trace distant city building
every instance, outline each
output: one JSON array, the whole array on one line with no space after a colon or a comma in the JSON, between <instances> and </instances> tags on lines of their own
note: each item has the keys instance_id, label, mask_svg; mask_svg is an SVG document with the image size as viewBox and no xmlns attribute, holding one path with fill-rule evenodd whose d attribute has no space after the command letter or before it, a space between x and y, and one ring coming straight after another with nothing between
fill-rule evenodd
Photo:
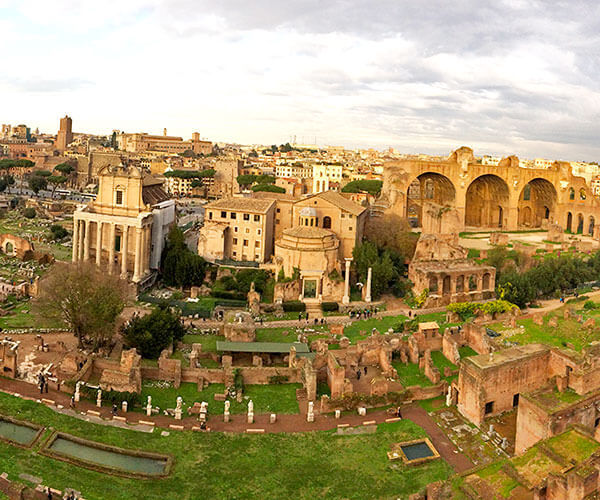
<instances>
[{"instance_id":1,"label":"distant city building","mask_svg":"<svg viewBox=\"0 0 600 500\"><path fill-rule=\"evenodd\" d=\"M212 142L201 140L199 133L193 132L191 140L185 141L180 137L166 135L166 128L163 135L151 135L144 133L122 133L117 136L117 142L119 149L133 153L139 153L147 151L154 151L173 154L179 154L184 152L190 150L197 154L202 154L207 155L212 153L213 149Z\"/></svg>"},{"instance_id":2,"label":"distant city building","mask_svg":"<svg viewBox=\"0 0 600 500\"><path fill-rule=\"evenodd\" d=\"M72 119L67 115L60 120L60 128L57 135L56 144L56 149L61 152L64 152L67 148L69 144L73 141L72 124Z\"/></svg>"}]
</instances>

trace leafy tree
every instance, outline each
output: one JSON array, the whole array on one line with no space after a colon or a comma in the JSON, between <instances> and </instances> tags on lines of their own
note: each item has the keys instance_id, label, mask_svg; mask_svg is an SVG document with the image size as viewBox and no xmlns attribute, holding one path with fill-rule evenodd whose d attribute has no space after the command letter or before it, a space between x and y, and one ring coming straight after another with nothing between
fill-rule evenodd
<instances>
[{"instance_id":1,"label":"leafy tree","mask_svg":"<svg viewBox=\"0 0 600 500\"><path fill-rule=\"evenodd\" d=\"M36 214L36 210L34 208L30 207L29 208L25 208L23 211L23 216L29 219L31 219L35 218Z\"/></svg>"},{"instance_id":2,"label":"leafy tree","mask_svg":"<svg viewBox=\"0 0 600 500\"><path fill-rule=\"evenodd\" d=\"M65 238L69 235L69 232L62 226L58 224L55 224L51 226L50 227L51 238L55 240L61 240Z\"/></svg>"},{"instance_id":3,"label":"leafy tree","mask_svg":"<svg viewBox=\"0 0 600 500\"><path fill-rule=\"evenodd\" d=\"M241 175L237 176L237 181L240 186L249 186L255 183L256 181L256 176L252 174L243 174L245 175Z\"/></svg>"},{"instance_id":4,"label":"leafy tree","mask_svg":"<svg viewBox=\"0 0 600 500\"><path fill-rule=\"evenodd\" d=\"M411 231L407 220L397 215L387 215L380 217L374 217L369 219L365 228L365 238L374 243L377 247L399 254L403 260L407 261L411 260L414 254L419 235Z\"/></svg>"},{"instance_id":5,"label":"leafy tree","mask_svg":"<svg viewBox=\"0 0 600 500\"><path fill-rule=\"evenodd\" d=\"M267 192L282 193L282 194L286 192L285 188L271 184L257 184L252 187L252 191L255 192Z\"/></svg>"},{"instance_id":6,"label":"leafy tree","mask_svg":"<svg viewBox=\"0 0 600 500\"><path fill-rule=\"evenodd\" d=\"M48 183L52 185L52 192L51 196L54 197L55 192L58 186L66 183L68 179L65 176L61 175L55 176L57 175L52 175L48 177L47 178Z\"/></svg>"},{"instance_id":7,"label":"leafy tree","mask_svg":"<svg viewBox=\"0 0 600 500\"><path fill-rule=\"evenodd\" d=\"M65 162L65 163L58 164L54 169L64 176L68 177L73 173L76 171L75 167L69 163Z\"/></svg>"},{"instance_id":8,"label":"leafy tree","mask_svg":"<svg viewBox=\"0 0 600 500\"><path fill-rule=\"evenodd\" d=\"M167 243L163 251L162 258L161 272L164 283L171 286L185 287L201 285L203 281L207 264L203 258L189 250L185 243L183 232L178 227L173 226L168 236Z\"/></svg>"},{"instance_id":9,"label":"leafy tree","mask_svg":"<svg viewBox=\"0 0 600 500\"><path fill-rule=\"evenodd\" d=\"M164 177L172 177L184 179L200 179L210 177L214 177L216 171L213 169L206 169L201 171L197 171L183 170L178 169L170 171L164 173Z\"/></svg>"},{"instance_id":10,"label":"leafy tree","mask_svg":"<svg viewBox=\"0 0 600 500\"><path fill-rule=\"evenodd\" d=\"M45 190L48 186L48 182L46 177L37 175L31 175L28 180L28 185L31 190L37 195L41 190Z\"/></svg>"},{"instance_id":11,"label":"leafy tree","mask_svg":"<svg viewBox=\"0 0 600 500\"><path fill-rule=\"evenodd\" d=\"M136 315L122 330L125 344L131 348L136 348L143 358L155 359L158 358L162 350L168 347L171 343L182 340L186 332L186 329L182 322L179 314L172 311L167 304L161 304L149 314L141 317Z\"/></svg>"},{"instance_id":12,"label":"leafy tree","mask_svg":"<svg viewBox=\"0 0 600 500\"><path fill-rule=\"evenodd\" d=\"M51 176L52 174L50 171L41 169L42 170L37 170L32 173L32 175L47 178Z\"/></svg>"},{"instance_id":13,"label":"leafy tree","mask_svg":"<svg viewBox=\"0 0 600 500\"><path fill-rule=\"evenodd\" d=\"M351 193L355 193L366 192L374 196L376 196L381 192L383 181L379 180L369 180L365 179L363 180L358 180L352 181L344 186L342 189L342 192Z\"/></svg>"},{"instance_id":14,"label":"leafy tree","mask_svg":"<svg viewBox=\"0 0 600 500\"><path fill-rule=\"evenodd\" d=\"M115 276L102 271L90 263L81 263L77 264L55 264L41 283L41 293L34 303L34 310L39 317L56 319L64 322L71 328L78 339L80 349L87 344L94 351L107 344L114 334L117 319L123 309L129 295L126 282Z\"/></svg>"},{"instance_id":15,"label":"leafy tree","mask_svg":"<svg viewBox=\"0 0 600 500\"><path fill-rule=\"evenodd\" d=\"M402 257L398 254L388 250L378 248L373 242L366 241L361 244L356 246L353 251L353 264L359 280L366 287L368 272L368 267L372 268L371 292L373 297L377 297L384 293L389 291L401 296L405 294L409 288L409 282L403 278L404 268L404 262Z\"/></svg>"},{"instance_id":16,"label":"leafy tree","mask_svg":"<svg viewBox=\"0 0 600 500\"><path fill-rule=\"evenodd\" d=\"M225 276L219 279L215 287L217 289L221 288L225 290L238 292L245 295L249 292L252 282L255 282L255 288L259 293L263 293L270 275L267 271L258 269L245 269L237 272L233 275Z\"/></svg>"}]
</instances>

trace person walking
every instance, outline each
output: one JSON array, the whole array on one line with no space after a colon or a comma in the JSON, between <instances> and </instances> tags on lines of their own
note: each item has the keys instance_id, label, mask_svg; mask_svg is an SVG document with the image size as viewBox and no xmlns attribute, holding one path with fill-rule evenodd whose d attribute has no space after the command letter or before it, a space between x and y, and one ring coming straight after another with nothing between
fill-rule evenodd
<instances>
[{"instance_id":1,"label":"person walking","mask_svg":"<svg viewBox=\"0 0 600 500\"><path fill-rule=\"evenodd\" d=\"M356 374L357 374L357 380L360 380L361 376L361 372L360 369L359 369Z\"/></svg>"},{"instance_id":2,"label":"person walking","mask_svg":"<svg viewBox=\"0 0 600 500\"><path fill-rule=\"evenodd\" d=\"M366 377L367 373L367 366L365 366L364 369L364 374Z\"/></svg>"}]
</instances>

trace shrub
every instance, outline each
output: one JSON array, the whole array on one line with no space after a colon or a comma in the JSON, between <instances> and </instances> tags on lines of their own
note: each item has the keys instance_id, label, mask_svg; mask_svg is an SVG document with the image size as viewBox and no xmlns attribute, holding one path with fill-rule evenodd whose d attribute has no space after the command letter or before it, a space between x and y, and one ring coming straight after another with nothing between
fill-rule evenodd
<instances>
[{"instance_id":1,"label":"shrub","mask_svg":"<svg viewBox=\"0 0 600 500\"><path fill-rule=\"evenodd\" d=\"M213 297L226 299L233 300L239 300L246 301L246 294L240 293L224 290L211 290L211 296Z\"/></svg>"},{"instance_id":2,"label":"shrub","mask_svg":"<svg viewBox=\"0 0 600 500\"><path fill-rule=\"evenodd\" d=\"M67 230L62 226L58 224L55 224L50 227L50 230L52 239L57 240L61 240L67 236L69 234Z\"/></svg>"},{"instance_id":3,"label":"shrub","mask_svg":"<svg viewBox=\"0 0 600 500\"><path fill-rule=\"evenodd\" d=\"M339 310L339 306L337 302L324 302L322 303L321 304L321 310L324 312L330 312L337 311Z\"/></svg>"},{"instance_id":4,"label":"shrub","mask_svg":"<svg viewBox=\"0 0 600 500\"><path fill-rule=\"evenodd\" d=\"M518 307L514 304L502 299L492 301L483 303L475 302L462 302L449 304L446 309L449 311L457 314L464 320L471 316L473 316L478 309L487 314L504 313Z\"/></svg>"},{"instance_id":5,"label":"shrub","mask_svg":"<svg viewBox=\"0 0 600 500\"><path fill-rule=\"evenodd\" d=\"M300 301L289 301L287 302L283 302L282 306L284 311L287 312L302 312L306 310L306 304Z\"/></svg>"},{"instance_id":6,"label":"shrub","mask_svg":"<svg viewBox=\"0 0 600 500\"><path fill-rule=\"evenodd\" d=\"M597 308L598 306L599 305L590 300L589 300L585 302L583 308L587 310L592 310Z\"/></svg>"},{"instance_id":7,"label":"shrub","mask_svg":"<svg viewBox=\"0 0 600 500\"><path fill-rule=\"evenodd\" d=\"M33 208L25 208L23 211L23 216L29 219L32 219L36 217L36 210Z\"/></svg>"}]
</instances>

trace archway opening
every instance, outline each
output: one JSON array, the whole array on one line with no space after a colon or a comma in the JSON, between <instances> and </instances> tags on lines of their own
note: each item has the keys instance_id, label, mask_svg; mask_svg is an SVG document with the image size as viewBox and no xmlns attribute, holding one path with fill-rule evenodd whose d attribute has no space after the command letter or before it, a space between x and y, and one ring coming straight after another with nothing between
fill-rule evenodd
<instances>
[{"instance_id":1,"label":"archway opening","mask_svg":"<svg viewBox=\"0 0 600 500\"><path fill-rule=\"evenodd\" d=\"M557 201L557 193L555 188L549 181L539 178L535 178L525 185L520 194L518 203L519 221L519 226L527 228L538 228L551 219L554 213Z\"/></svg>"},{"instance_id":2,"label":"archway opening","mask_svg":"<svg viewBox=\"0 0 600 500\"><path fill-rule=\"evenodd\" d=\"M14 253L14 247L12 243L11 242L7 242L5 246L5 253L12 256Z\"/></svg>"},{"instance_id":3,"label":"archway opening","mask_svg":"<svg viewBox=\"0 0 600 500\"><path fill-rule=\"evenodd\" d=\"M582 214L578 214L577 227L577 231L575 231L579 234L581 234L583 233L584 223L584 218Z\"/></svg>"},{"instance_id":4,"label":"archway opening","mask_svg":"<svg viewBox=\"0 0 600 500\"><path fill-rule=\"evenodd\" d=\"M423 223L423 207L425 203L431 203L443 206L455 206L456 194L456 190L450 179L440 174L431 172L427 172L418 176L409 186L407 193L407 217L409 222L412 227L422 227Z\"/></svg>"},{"instance_id":5,"label":"archway opening","mask_svg":"<svg viewBox=\"0 0 600 500\"><path fill-rule=\"evenodd\" d=\"M595 218L592 216L590 216L589 221L588 230L588 234L591 236L593 236L594 232L595 222Z\"/></svg>"},{"instance_id":6,"label":"archway opening","mask_svg":"<svg viewBox=\"0 0 600 500\"><path fill-rule=\"evenodd\" d=\"M465 276L461 275L456 278L456 291L459 292L464 292L464 277Z\"/></svg>"},{"instance_id":7,"label":"archway opening","mask_svg":"<svg viewBox=\"0 0 600 500\"><path fill-rule=\"evenodd\" d=\"M509 196L509 190L505 181L496 175L486 174L475 179L469 186L466 193L465 218L465 226L497 228L506 226L504 215L508 206Z\"/></svg>"},{"instance_id":8,"label":"archway opening","mask_svg":"<svg viewBox=\"0 0 600 500\"><path fill-rule=\"evenodd\" d=\"M323 219L323 228L328 229L332 228L331 227L331 217L327 216L326 215Z\"/></svg>"},{"instance_id":9,"label":"archway opening","mask_svg":"<svg viewBox=\"0 0 600 500\"><path fill-rule=\"evenodd\" d=\"M572 232L572 221L573 217L571 212L568 212L567 216L566 229L567 231Z\"/></svg>"},{"instance_id":10,"label":"archway opening","mask_svg":"<svg viewBox=\"0 0 600 500\"><path fill-rule=\"evenodd\" d=\"M438 280L436 276L431 276L429 279L429 291L432 293L436 293L438 290Z\"/></svg>"},{"instance_id":11,"label":"archway opening","mask_svg":"<svg viewBox=\"0 0 600 500\"><path fill-rule=\"evenodd\" d=\"M451 280L450 276L445 276L443 280L443 295L451 294L450 293L451 289Z\"/></svg>"}]
</instances>

